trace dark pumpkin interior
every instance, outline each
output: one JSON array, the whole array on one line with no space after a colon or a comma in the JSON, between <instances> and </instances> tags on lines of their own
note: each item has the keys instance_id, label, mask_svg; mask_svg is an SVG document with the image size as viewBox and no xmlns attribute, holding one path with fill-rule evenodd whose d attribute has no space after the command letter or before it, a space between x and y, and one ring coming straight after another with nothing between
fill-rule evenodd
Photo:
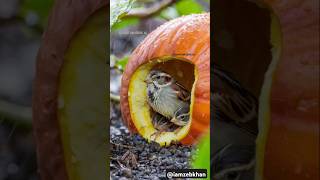
<instances>
[{"instance_id":1,"label":"dark pumpkin interior","mask_svg":"<svg viewBox=\"0 0 320 180\"><path fill-rule=\"evenodd\" d=\"M184 86L190 93L195 79L194 71L194 67L195 68L193 64L188 62L184 60L180 60L176 59L173 58L173 60L162 62L155 65L152 69L158 69L163 71L169 74L174 77L175 80Z\"/></svg>"},{"instance_id":2,"label":"dark pumpkin interior","mask_svg":"<svg viewBox=\"0 0 320 180\"><path fill-rule=\"evenodd\" d=\"M212 2L214 7L213 11L214 27L213 32L214 35L212 44L213 48L213 52L212 56L214 61L211 64L211 69L216 64L220 66L225 70L229 72L240 82L242 86L250 92L259 100L260 94L265 81L265 76L273 57L271 39L271 27L272 19L270 9L261 4L257 4L252 1L244 0L226 0L224 1L216 1ZM211 114L211 159L223 147L229 144L236 145L244 145L253 147L253 156L255 152L256 135L252 135L237 127L215 120L214 114ZM258 130L258 116L256 120L247 125ZM215 167L223 165L211 164L213 175L217 173ZM250 179L254 179L254 171L248 171ZM211 86L215 85L215 80L211 73ZM239 153L236 157L242 158ZM228 156L231 158L236 156Z\"/></svg>"},{"instance_id":3,"label":"dark pumpkin interior","mask_svg":"<svg viewBox=\"0 0 320 180\"><path fill-rule=\"evenodd\" d=\"M213 42L213 55L214 63L218 64L228 71L232 73L242 85L252 92L257 97L259 97L260 92L264 79L264 75L267 70L272 58L270 39L270 32L271 30L270 25L271 19L270 14L270 10L247 0L229 0L225 1L214 1L214 13L215 24Z\"/></svg>"}]
</instances>

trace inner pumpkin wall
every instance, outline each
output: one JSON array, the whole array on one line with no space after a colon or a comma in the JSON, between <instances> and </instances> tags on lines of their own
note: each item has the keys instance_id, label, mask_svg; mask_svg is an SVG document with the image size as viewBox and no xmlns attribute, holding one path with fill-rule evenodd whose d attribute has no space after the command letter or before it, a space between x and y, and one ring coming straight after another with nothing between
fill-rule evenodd
<instances>
[{"instance_id":1,"label":"inner pumpkin wall","mask_svg":"<svg viewBox=\"0 0 320 180\"><path fill-rule=\"evenodd\" d=\"M194 71L195 66L192 64L184 60L180 60L176 59L178 60L173 60L167 61L160 63L156 64L152 69L158 69L163 71L169 74L174 77L174 79L186 88L190 92L191 92L193 84L195 80Z\"/></svg>"},{"instance_id":2,"label":"inner pumpkin wall","mask_svg":"<svg viewBox=\"0 0 320 180\"><path fill-rule=\"evenodd\" d=\"M218 64L228 71L232 73L241 83L245 87L250 91L258 98L264 79L264 75L270 63L272 58L270 40L270 25L271 19L269 10L252 2L244 0L227 0L223 1L214 1L214 16L215 22L213 43L214 51L213 50L214 63Z\"/></svg>"}]
</instances>

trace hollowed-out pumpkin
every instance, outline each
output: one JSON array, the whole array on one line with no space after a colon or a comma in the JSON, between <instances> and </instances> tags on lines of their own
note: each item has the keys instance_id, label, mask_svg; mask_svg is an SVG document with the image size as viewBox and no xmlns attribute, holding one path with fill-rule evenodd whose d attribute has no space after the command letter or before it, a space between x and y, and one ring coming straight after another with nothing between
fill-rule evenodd
<instances>
[{"instance_id":1,"label":"hollowed-out pumpkin","mask_svg":"<svg viewBox=\"0 0 320 180\"><path fill-rule=\"evenodd\" d=\"M210 117L210 22L210 14L196 14L178 18L170 21L162 25L148 35L133 52L123 74L121 88L121 109L124 121L131 131L138 133L150 141L155 141L162 145L168 145L173 141L178 141L189 144L195 142L198 137L203 133L209 131ZM176 132L164 132L157 136L151 136L157 131L154 127L151 121L151 109L146 101L147 96L146 91L147 86L144 81L151 69L160 69L170 74L182 85L191 92L190 119L188 124Z\"/></svg>"},{"instance_id":2,"label":"hollowed-out pumpkin","mask_svg":"<svg viewBox=\"0 0 320 180\"><path fill-rule=\"evenodd\" d=\"M44 180L48 180L52 179L59 180L86 180L91 179L100 180L104 180L108 178L106 166L108 162L106 157L107 152L108 124L107 117L109 117L106 106L109 102L108 91L106 84L108 80L107 65L106 66L107 38L107 20L109 8L107 8L107 1L101 0L85 0L81 1L61 0L57 0L52 10L47 27L43 36L42 44L38 53L36 67L36 75L34 83L33 96L33 126L37 149L38 166L40 178Z\"/></svg>"},{"instance_id":3,"label":"hollowed-out pumpkin","mask_svg":"<svg viewBox=\"0 0 320 180\"><path fill-rule=\"evenodd\" d=\"M279 0L275 1L271 0L266 0L267 5L269 5L273 12L271 24L271 42L273 46L273 59L266 75L260 98L259 120L260 132L257 142L256 158L257 156L256 179L288 179L293 180L310 179L314 180L319 179L319 1L315 0Z\"/></svg>"}]
</instances>

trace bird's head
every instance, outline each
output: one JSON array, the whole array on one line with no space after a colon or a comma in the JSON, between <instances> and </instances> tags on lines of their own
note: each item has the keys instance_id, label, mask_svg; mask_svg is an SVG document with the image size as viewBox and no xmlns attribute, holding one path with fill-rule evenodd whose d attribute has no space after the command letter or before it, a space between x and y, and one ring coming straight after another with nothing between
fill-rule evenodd
<instances>
[{"instance_id":1,"label":"bird's head","mask_svg":"<svg viewBox=\"0 0 320 180\"><path fill-rule=\"evenodd\" d=\"M169 86L172 84L173 80L173 78L168 74L162 71L158 70L151 70L147 77L145 81L148 84L153 84L159 88Z\"/></svg>"}]
</instances>

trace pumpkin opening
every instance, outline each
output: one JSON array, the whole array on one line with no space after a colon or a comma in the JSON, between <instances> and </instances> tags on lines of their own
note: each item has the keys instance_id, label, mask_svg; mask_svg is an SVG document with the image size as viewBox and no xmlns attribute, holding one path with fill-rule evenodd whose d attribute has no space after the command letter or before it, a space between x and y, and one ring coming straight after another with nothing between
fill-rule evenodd
<instances>
[{"instance_id":1,"label":"pumpkin opening","mask_svg":"<svg viewBox=\"0 0 320 180\"><path fill-rule=\"evenodd\" d=\"M131 116L134 124L136 128L140 135L141 135L149 141L154 141L162 145L168 145L174 141L179 141L185 137L188 133L192 120L192 114L194 99L193 94L194 90L194 86L197 76L197 72L195 66L186 60L172 57L162 57L164 58L159 58L148 61L148 63L141 65L134 73L130 81L128 95ZM166 122L170 125L166 129L159 131L155 126L153 118L155 117L155 112L150 106L147 101L147 84L145 80L150 72L152 70L159 70L168 74L171 76L180 84L191 94L190 103L189 120L185 126L179 126L175 125L167 119Z\"/></svg>"}]
</instances>

